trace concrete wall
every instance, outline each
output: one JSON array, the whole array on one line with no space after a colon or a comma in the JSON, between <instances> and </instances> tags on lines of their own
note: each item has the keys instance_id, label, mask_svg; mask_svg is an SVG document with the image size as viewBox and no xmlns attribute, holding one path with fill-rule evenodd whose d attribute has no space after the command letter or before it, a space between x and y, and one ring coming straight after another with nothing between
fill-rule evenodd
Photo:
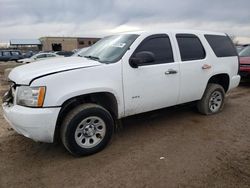
<instances>
[{"instance_id":1,"label":"concrete wall","mask_svg":"<svg viewBox=\"0 0 250 188\"><path fill-rule=\"evenodd\" d=\"M55 37L43 37L45 38L41 38L42 46L42 50L45 51L50 51L54 50L52 48L52 44L61 44L62 48L62 51L72 51L72 50L77 48L78 44L77 46L78 41L77 43L77 38Z\"/></svg>"},{"instance_id":2,"label":"concrete wall","mask_svg":"<svg viewBox=\"0 0 250 188\"><path fill-rule=\"evenodd\" d=\"M98 41L100 39L98 38L78 38L78 48L77 46L78 49L81 48L87 47L92 45Z\"/></svg>"}]
</instances>

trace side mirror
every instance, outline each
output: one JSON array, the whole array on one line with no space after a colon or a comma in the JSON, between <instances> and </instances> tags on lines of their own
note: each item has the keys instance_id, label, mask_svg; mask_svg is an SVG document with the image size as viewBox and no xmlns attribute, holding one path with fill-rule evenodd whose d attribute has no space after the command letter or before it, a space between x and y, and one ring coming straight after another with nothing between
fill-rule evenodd
<instances>
[{"instance_id":1,"label":"side mirror","mask_svg":"<svg viewBox=\"0 0 250 188\"><path fill-rule=\"evenodd\" d=\"M131 67L136 68L137 68L142 65L153 62L155 61L155 57L154 53L153 53L149 51L141 51L143 52L139 52L135 54L132 58L130 58L129 62L131 66Z\"/></svg>"}]
</instances>

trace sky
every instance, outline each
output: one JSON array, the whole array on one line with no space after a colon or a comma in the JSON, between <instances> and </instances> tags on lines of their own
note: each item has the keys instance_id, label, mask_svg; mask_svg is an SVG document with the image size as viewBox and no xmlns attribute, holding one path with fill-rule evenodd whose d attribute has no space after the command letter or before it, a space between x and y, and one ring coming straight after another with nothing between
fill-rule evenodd
<instances>
[{"instance_id":1,"label":"sky","mask_svg":"<svg viewBox=\"0 0 250 188\"><path fill-rule=\"evenodd\" d=\"M224 32L237 37L242 42L249 40L250 44L250 0L156 0L0 0L0 42L7 42L11 39L39 38L45 36L62 36L85 37L98 37L126 31L160 29L194 29L215 31Z\"/></svg>"}]
</instances>

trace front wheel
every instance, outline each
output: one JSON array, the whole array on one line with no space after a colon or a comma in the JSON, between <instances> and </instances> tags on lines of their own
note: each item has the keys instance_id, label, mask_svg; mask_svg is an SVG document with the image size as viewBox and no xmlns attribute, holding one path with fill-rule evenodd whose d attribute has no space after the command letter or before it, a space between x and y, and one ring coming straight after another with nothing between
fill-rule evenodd
<instances>
[{"instance_id":1,"label":"front wheel","mask_svg":"<svg viewBox=\"0 0 250 188\"><path fill-rule=\"evenodd\" d=\"M98 152L105 148L112 136L114 129L114 121L110 113L106 109L101 106L94 104L84 104L77 107L70 112L69 113L64 120L61 129L61 136L62 142L67 150L73 154L79 156L83 156L93 154Z\"/></svg>"},{"instance_id":2,"label":"front wheel","mask_svg":"<svg viewBox=\"0 0 250 188\"><path fill-rule=\"evenodd\" d=\"M209 83L202 98L200 101L198 101L197 107L199 112L205 115L209 115L218 113L218 112L222 111L224 105L225 93L224 88L220 85L211 83L210 85Z\"/></svg>"}]
</instances>

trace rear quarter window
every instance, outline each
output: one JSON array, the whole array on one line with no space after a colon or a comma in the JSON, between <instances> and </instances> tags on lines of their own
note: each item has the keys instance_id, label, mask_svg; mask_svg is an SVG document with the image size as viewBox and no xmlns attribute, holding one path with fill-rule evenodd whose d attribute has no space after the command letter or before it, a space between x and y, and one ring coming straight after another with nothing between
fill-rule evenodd
<instances>
[{"instance_id":1,"label":"rear quarter window","mask_svg":"<svg viewBox=\"0 0 250 188\"><path fill-rule=\"evenodd\" d=\"M214 35L205 35L205 37L212 49L217 57L225 57L236 56L238 55L236 50L231 40L228 36Z\"/></svg>"}]
</instances>

